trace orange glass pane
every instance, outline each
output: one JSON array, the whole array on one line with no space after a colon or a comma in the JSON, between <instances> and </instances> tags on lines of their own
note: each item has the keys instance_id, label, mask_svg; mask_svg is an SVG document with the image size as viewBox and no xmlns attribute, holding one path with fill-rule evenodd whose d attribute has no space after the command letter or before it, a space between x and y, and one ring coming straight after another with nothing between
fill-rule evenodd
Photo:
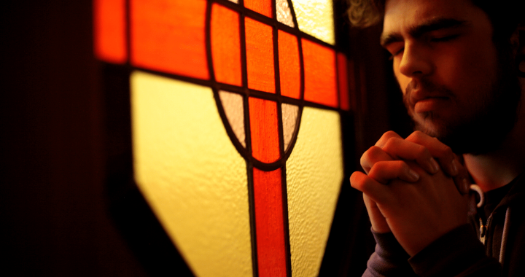
<instances>
[{"instance_id":1,"label":"orange glass pane","mask_svg":"<svg viewBox=\"0 0 525 277\"><path fill-rule=\"evenodd\" d=\"M244 0L244 4L246 8L250 9L266 16L272 18L272 1L270 0Z\"/></svg>"},{"instance_id":2,"label":"orange glass pane","mask_svg":"<svg viewBox=\"0 0 525 277\"><path fill-rule=\"evenodd\" d=\"M262 171L254 168L253 174L254 192L255 220L257 239L257 248L259 276L264 277L286 276L286 262L285 239L283 213L282 182L281 179L281 169L269 172Z\"/></svg>"},{"instance_id":3,"label":"orange glass pane","mask_svg":"<svg viewBox=\"0 0 525 277\"><path fill-rule=\"evenodd\" d=\"M125 0L94 0L93 4L94 16L94 50L97 58L108 62L117 63L125 63L127 59L126 38Z\"/></svg>"},{"instance_id":4,"label":"orange glass pane","mask_svg":"<svg viewBox=\"0 0 525 277\"><path fill-rule=\"evenodd\" d=\"M341 53L337 53L338 69L338 81L339 85L340 103L340 108L344 110L350 110L348 83L347 64L347 60L345 55Z\"/></svg>"},{"instance_id":5,"label":"orange glass pane","mask_svg":"<svg viewBox=\"0 0 525 277\"><path fill-rule=\"evenodd\" d=\"M216 79L217 81L234 85L242 86L241 58L240 49L239 26L239 16L236 12L217 4L213 4L211 22L211 41L213 62Z\"/></svg>"},{"instance_id":6,"label":"orange glass pane","mask_svg":"<svg viewBox=\"0 0 525 277\"><path fill-rule=\"evenodd\" d=\"M279 143L277 109L277 102L255 98L250 98L249 101L250 128L251 132L252 156L254 157L262 162L268 163L273 162L279 159L280 155Z\"/></svg>"},{"instance_id":7,"label":"orange glass pane","mask_svg":"<svg viewBox=\"0 0 525 277\"><path fill-rule=\"evenodd\" d=\"M275 93L274 67L273 48L273 37L272 28L265 24L247 17L245 19L246 45L246 50L248 81L248 87L252 89Z\"/></svg>"},{"instance_id":8,"label":"orange glass pane","mask_svg":"<svg viewBox=\"0 0 525 277\"><path fill-rule=\"evenodd\" d=\"M308 40L302 39L303 52L304 58L305 90L304 100L336 108L338 107L338 100L336 80L336 76L335 61L336 57L333 50Z\"/></svg>"},{"instance_id":9,"label":"orange glass pane","mask_svg":"<svg viewBox=\"0 0 525 277\"><path fill-rule=\"evenodd\" d=\"M131 0L131 47L132 51L131 58L134 65L164 72L184 75L191 77L205 79L209 78L206 55L205 36L205 20L206 0Z\"/></svg>"},{"instance_id":10,"label":"orange glass pane","mask_svg":"<svg viewBox=\"0 0 525 277\"><path fill-rule=\"evenodd\" d=\"M282 95L298 99L300 98L300 67L298 47L298 42L296 37L279 29L278 35L279 55L279 69L280 75L281 95Z\"/></svg>"}]
</instances>

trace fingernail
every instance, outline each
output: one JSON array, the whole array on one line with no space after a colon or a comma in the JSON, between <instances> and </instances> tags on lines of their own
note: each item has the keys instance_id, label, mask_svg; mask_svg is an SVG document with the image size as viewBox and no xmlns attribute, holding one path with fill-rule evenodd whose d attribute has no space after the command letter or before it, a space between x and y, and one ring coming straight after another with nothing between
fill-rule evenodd
<instances>
[{"instance_id":1,"label":"fingernail","mask_svg":"<svg viewBox=\"0 0 525 277\"><path fill-rule=\"evenodd\" d=\"M459 173L459 164L457 160L455 159L452 160L451 169L451 175L455 176L456 175Z\"/></svg>"},{"instance_id":2,"label":"fingernail","mask_svg":"<svg viewBox=\"0 0 525 277\"><path fill-rule=\"evenodd\" d=\"M418 181L420 177L419 174L417 174L414 170L410 169L409 168L408 174L411 181L414 182Z\"/></svg>"},{"instance_id":3,"label":"fingernail","mask_svg":"<svg viewBox=\"0 0 525 277\"><path fill-rule=\"evenodd\" d=\"M433 158L430 159L430 164L432 172L435 173L439 170L439 166L435 159Z\"/></svg>"},{"instance_id":4,"label":"fingernail","mask_svg":"<svg viewBox=\"0 0 525 277\"><path fill-rule=\"evenodd\" d=\"M469 192L470 186L470 182L467 178L463 178L463 182L462 180L463 186L463 193L465 194Z\"/></svg>"}]
</instances>

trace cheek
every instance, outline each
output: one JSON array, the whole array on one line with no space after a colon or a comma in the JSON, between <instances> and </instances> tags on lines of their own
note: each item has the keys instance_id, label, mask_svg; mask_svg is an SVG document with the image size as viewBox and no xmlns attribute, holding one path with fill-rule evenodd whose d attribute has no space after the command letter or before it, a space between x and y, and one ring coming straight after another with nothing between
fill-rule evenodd
<instances>
[{"instance_id":1,"label":"cheek","mask_svg":"<svg viewBox=\"0 0 525 277\"><path fill-rule=\"evenodd\" d=\"M394 61L393 70L394 74L398 83L403 94L404 96L406 88L408 85L410 81L410 78L400 73L399 68L399 66Z\"/></svg>"},{"instance_id":2,"label":"cheek","mask_svg":"<svg viewBox=\"0 0 525 277\"><path fill-rule=\"evenodd\" d=\"M455 93L458 98L465 98L470 99L479 97L480 92L491 88L496 76L497 60L495 52L487 51L474 47L458 48L448 55L443 56L437 68L442 68L441 73L443 80L447 80L447 86Z\"/></svg>"}]
</instances>

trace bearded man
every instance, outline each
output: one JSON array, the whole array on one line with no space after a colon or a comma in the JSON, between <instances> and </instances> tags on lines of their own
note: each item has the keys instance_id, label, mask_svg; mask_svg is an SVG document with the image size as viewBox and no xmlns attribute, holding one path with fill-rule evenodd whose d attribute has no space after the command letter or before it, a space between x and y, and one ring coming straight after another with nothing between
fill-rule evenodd
<instances>
[{"instance_id":1,"label":"bearded man","mask_svg":"<svg viewBox=\"0 0 525 277\"><path fill-rule=\"evenodd\" d=\"M405 104L417 130L405 139L391 131L384 134L377 143L362 155L361 164L365 172L354 172L350 180L353 187L362 191L376 241L376 252L371 256L364 276L525 276L525 150L525 109L521 108L525 89L524 72L518 68L525 55L525 12L524 1L442 0L352 0L349 13L352 23L357 26L367 26L383 21L381 45L392 54L393 70L403 94ZM478 191L479 197L469 193L469 189Z\"/></svg>"}]
</instances>

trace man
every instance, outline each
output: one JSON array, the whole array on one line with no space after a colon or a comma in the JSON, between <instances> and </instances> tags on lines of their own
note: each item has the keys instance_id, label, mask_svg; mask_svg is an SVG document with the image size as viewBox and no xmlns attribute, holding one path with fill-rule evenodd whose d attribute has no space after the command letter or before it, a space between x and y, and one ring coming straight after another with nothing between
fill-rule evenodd
<instances>
[{"instance_id":1,"label":"man","mask_svg":"<svg viewBox=\"0 0 525 277\"><path fill-rule=\"evenodd\" d=\"M366 174L356 171L351 177L351 186L362 191L376 241L376 251L369 260L365 276L525 276L525 229L525 170L525 109L521 108L525 89L525 81L519 67L525 53L524 21L519 16L525 13L522 1L428 0L373 0L374 2L356 1L349 12L351 20L358 25L369 25L383 19L382 46L392 54L394 73L402 91L405 105L418 130L405 139L392 132L385 133L378 142L362 155L361 164ZM468 188L472 182L480 189L482 200L478 208L469 204Z\"/></svg>"}]
</instances>

